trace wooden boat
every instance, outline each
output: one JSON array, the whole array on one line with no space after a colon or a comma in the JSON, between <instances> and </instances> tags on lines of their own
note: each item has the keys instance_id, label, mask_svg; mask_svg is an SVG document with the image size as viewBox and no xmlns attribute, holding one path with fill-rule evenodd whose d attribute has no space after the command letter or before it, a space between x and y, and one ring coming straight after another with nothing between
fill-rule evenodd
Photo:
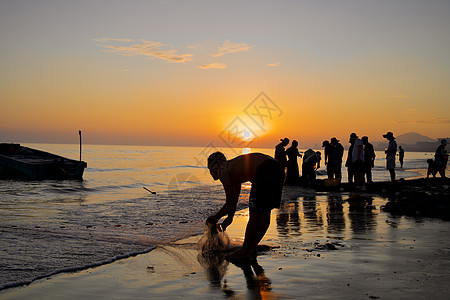
<instances>
[{"instance_id":1,"label":"wooden boat","mask_svg":"<svg viewBox=\"0 0 450 300\"><path fill-rule=\"evenodd\" d=\"M20 144L0 143L0 179L30 179L34 180L53 179L77 179L81 180L83 175L84 170L87 166L87 162L74 160L70 159L50 153L22 146Z\"/></svg>"}]
</instances>

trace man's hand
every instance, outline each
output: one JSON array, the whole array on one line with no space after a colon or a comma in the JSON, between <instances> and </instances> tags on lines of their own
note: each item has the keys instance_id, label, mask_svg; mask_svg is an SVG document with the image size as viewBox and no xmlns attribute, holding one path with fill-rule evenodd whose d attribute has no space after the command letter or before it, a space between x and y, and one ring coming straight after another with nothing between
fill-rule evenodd
<instances>
[{"instance_id":1,"label":"man's hand","mask_svg":"<svg viewBox=\"0 0 450 300\"><path fill-rule=\"evenodd\" d=\"M217 224L218 220L216 217L217 216L211 216L207 218L206 222L212 224Z\"/></svg>"}]
</instances>

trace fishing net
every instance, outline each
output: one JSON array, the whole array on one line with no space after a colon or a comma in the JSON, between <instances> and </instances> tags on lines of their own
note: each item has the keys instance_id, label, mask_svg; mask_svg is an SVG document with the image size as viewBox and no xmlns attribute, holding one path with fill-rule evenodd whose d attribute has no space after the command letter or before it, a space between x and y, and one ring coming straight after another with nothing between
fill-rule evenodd
<instances>
[{"instance_id":1,"label":"fishing net","mask_svg":"<svg viewBox=\"0 0 450 300\"><path fill-rule=\"evenodd\" d=\"M207 277L214 286L221 287L221 281L226 272L228 261L225 260L225 251L228 250L230 244L230 240L226 232L220 231L219 225L217 224L206 223L203 235L198 242L197 245L199 252L197 259L200 264L204 267Z\"/></svg>"},{"instance_id":2,"label":"fishing net","mask_svg":"<svg viewBox=\"0 0 450 300\"><path fill-rule=\"evenodd\" d=\"M223 231L220 231L219 225L217 224L206 223L203 235L198 242L197 246L199 250L203 253L207 253L222 252L228 250L230 244L230 240L227 233Z\"/></svg>"}]
</instances>

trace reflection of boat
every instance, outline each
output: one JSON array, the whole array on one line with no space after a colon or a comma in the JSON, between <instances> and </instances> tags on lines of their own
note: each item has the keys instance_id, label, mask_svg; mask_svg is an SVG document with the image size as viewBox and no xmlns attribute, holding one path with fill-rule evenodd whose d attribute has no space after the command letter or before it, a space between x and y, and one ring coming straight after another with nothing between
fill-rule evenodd
<instances>
[{"instance_id":1,"label":"reflection of boat","mask_svg":"<svg viewBox=\"0 0 450 300\"><path fill-rule=\"evenodd\" d=\"M74 160L46 152L22 146L18 144L0 143L0 178L5 179L32 179L36 180L49 179L81 179L85 168L87 167L87 162Z\"/></svg>"}]
</instances>

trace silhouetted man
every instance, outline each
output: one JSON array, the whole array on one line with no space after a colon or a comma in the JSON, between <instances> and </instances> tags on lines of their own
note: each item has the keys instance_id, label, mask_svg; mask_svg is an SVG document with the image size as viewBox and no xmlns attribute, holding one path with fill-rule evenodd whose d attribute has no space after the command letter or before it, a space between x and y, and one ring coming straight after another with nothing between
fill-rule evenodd
<instances>
[{"instance_id":1,"label":"silhouetted man","mask_svg":"<svg viewBox=\"0 0 450 300\"><path fill-rule=\"evenodd\" d=\"M383 137L387 139L389 142L388 146L385 151L386 157L386 169L390 172L391 182L395 182L395 175L396 177L395 170L395 160L397 149L397 144L394 137L392 132L387 132Z\"/></svg>"},{"instance_id":2,"label":"silhouetted man","mask_svg":"<svg viewBox=\"0 0 450 300\"><path fill-rule=\"evenodd\" d=\"M368 138L367 136L363 136L362 139L361 139L364 145L364 156L365 160L364 173L366 174L366 178L368 183L372 183L372 174L371 170L374 166L375 157L376 157L373 145L369 143Z\"/></svg>"},{"instance_id":3,"label":"silhouetted man","mask_svg":"<svg viewBox=\"0 0 450 300\"><path fill-rule=\"evenodd\" d=\"M284 170L278 161L267 155L259 153L252 153L238 156L228 161L222 152L215 152L208 157L208 168L214 180L220 180L224 188L226 197L226 201L223 207L213 216L208 217L207 222L215 224L223 217L227 216L221 225L223 231L232 223L238 201L242 183L249 181L252 183L249 199L249 208L250 216L247 224L244 241L242 247L230 256L231 259L247 258L255 253L258 244L265 234L270 224L270 213L273 208L279 208L284 178Z\"/></svg>"}]
</instances>

